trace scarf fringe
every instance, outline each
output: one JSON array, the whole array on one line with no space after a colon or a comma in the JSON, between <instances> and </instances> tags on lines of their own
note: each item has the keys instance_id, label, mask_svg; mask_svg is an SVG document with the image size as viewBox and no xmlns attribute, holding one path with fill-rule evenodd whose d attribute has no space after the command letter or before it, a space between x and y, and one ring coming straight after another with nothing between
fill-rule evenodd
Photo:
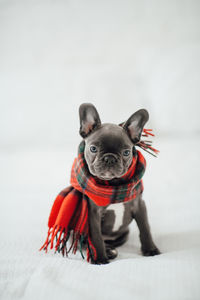
<instances>
[{"instance_id":1,"label":"scarf fringe","mask_svg":"<svg viewBox=\"0 0 200 300\"><path fill-rule=\"evenodd\" d=\"M38 251L44 250L47 254L48 250L50 244L50 249L55 249L55 254L56 252L60 253L61 252L63 256L67 256L70 251L74 254L76 254L78 247L78 242L79 244L79 250L83 259L85 259L83 252L83 243L85 242L87 246L86 250L87 256L87 261L90 262L95 262L97 258L97 253L96 249L91 240L89 236L86 237L85 235L78 232L74 230L70 230L66 232L65 233L65 228L60 227L55 225L53 228L49 228L46 241L45 242ZM67 243L69 239L70 236L72 236L72 241L70 246L67 250Z\"/></svg>"},{"instance_id":2,"label":"scarf fringe","mask_svg":"<svg viewBox=\"0 0 200 300\"><path fill-rule=\"evenodd\" d=\"M154 156L154 157L158 157L156 156L157 154L158 156L159 150L156 149L151 146L152 142L153 141L141 140L135 145L138 146L145 151L150 154ZM152 131L154 130L151 129L143 129L142 137L147 137L151 136L153 137L155 136Z\"/></svg>"}]
</instances>

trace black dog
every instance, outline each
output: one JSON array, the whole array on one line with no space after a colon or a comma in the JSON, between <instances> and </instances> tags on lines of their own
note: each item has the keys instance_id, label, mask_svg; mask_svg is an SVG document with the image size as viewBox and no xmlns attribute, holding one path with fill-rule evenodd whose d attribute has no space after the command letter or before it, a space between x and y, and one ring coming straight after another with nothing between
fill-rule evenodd
<instances>
[{"instance_id":1,"label":"black dog","mask_svg":"<svg viewBox=\"0 0 200 300\"><path fill-rule=\"evenodd\" d=\"M79 110L80 118L80 135L85 139L85 149L84 156L91 174L96 177L102 180L109 180L116 184L120 177L126 173L132 161L133 150L135 152L135 145L140 139L143 128L149 117L148 112L144 109L138 110L124 123L123 127L111 123L101 124L98 112L94 106L86 103L81 105ZM97 259L96 263L107 263L109 259L114 259L117 255L117 250L114 248L121 245L127 240L129 231L128 226L134 218L140 231L141 249L144 256L152 256L161 253L154 243L152 238L148 221L145 203L140 195L132 201L108 205L107 207L100 207L90 200L89 205L89 213L90 231L91 237L97 251Z\"/></svg>"}]
</instances>

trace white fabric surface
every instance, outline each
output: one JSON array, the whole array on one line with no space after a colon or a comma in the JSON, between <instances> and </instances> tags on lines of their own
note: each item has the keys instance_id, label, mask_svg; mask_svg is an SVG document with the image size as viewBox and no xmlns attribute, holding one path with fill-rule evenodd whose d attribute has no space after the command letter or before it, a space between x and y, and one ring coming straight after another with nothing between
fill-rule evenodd
<instances>
[{"instance_id":1,"label":"white fabric surface","mask_svg":"<svg viewBox=\"0 0 200 300\"><path fill-rule=\"evenodd\" d=\"M77 299L118 299L181 300L185 299L198 300L200 296L199 278L200 274L200 209L198 184L199 186L198 172L200 165L198 155L199 140L180 140L156 139L156 145L161 151L159 158L152 158L145 154L147 161L147 168L144 178L144 196L148 209L150 222L154 239L163 254L153 257L142 257L138 237L138 231L133 220L129 242L119 248L119 256L109 264L97 266L89 264L81 259L80 252L65 259L60 255L52 253L37 252L46 237L48 215L54 198L59 191L68 184L69 174L75 151L56 149L52 152L44 150L31 152L5 153L1 156L1 191L0 218L1 222L0 257L0 299L47 299L51 300L63 298L72 300Z\"/></svg>"},{"instance_id":2,"label":"white fabric surface","mask_svg":"<svg viewBox=\"0 0 200 300\"><path fill-rule=\"evenodd\" d=\"M0 168L0 296L2 300L11 299L44 300L65 299L130 300L200 300L200 236L199 171L200 167L199 152L199 140L200 124L199 120L200 36L199 0L170 0L166 1L156 0L19 0L0 0ZM103 122L122 122L138 109L143 108L149 109L150 117L147 128L153 128L156 134L155 147L160 148L161 154L157 160L145 154L147 161L147 169L144 179L144 196L148 209L150 222L154 239L163 254L159 256L146 258L141 256L137 228L133 221L129 242L119 248L119 257L109 264L100 266L91 265L82 260L79 253L66 259L52 253L45 254L37 251L46 237L48 215L55 196L64 187L68 184L71 165L80 139L78 132L78 106L83 102L93 102L97 107Z\"/></svg>"}]
</instances>

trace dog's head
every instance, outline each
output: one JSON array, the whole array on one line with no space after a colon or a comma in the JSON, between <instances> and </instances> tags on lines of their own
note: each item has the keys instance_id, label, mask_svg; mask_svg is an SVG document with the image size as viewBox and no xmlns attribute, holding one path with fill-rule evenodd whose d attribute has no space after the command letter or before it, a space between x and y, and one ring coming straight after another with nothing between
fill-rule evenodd
<instances>
[{"instance_id":1,"label":"dog's head","mask_svg":"<svg viewBox=\"0 0 200 300\"><path fill-rule=\"evenodd\" d=\"M148 113L145 109L141 109L136 112L125 122L123 124L117 125L109 123L101 124L99 115L93 104L85 103L79 107L80 125L80 135L85 139L85 149L84 156L88 166L89 170L92 175L104 180L111 180L115 178L119 178L126 173L132 161L133 153L135 150L135 145L140 139L143 128L149 117Z\"/></svg>"}]
</instances>

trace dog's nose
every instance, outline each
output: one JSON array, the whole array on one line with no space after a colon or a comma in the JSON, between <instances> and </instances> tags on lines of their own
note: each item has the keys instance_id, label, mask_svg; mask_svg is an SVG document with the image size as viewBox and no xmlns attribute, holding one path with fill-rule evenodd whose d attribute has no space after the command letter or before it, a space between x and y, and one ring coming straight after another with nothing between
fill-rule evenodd
<instances>
[{"instance_id":1,"label":"dog's nose","mask_svg":"<svg viewBox=\"0 0 200 300\"><path fill-rule=\"evenodd\" d=\"M117 159L112 155L108 154L110 155L106 155L104 158L104 162L109 165L114 165L112 164L116 163Z\"/></svg>"}]
</instances>

